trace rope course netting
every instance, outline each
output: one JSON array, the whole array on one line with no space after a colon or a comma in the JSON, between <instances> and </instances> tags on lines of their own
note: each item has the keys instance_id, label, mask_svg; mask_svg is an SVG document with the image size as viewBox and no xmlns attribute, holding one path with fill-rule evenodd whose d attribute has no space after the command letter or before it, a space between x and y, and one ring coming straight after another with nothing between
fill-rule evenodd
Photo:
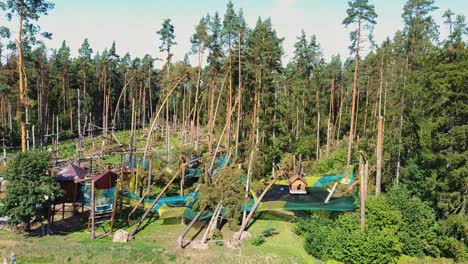
<instances>
[{"instance_id":1,"label":"rope course netting","mask_svg":"<svg viewBox=\"0 0 468 264\"><path fill-rule=\"evenodd\" d=\"M316 176L306 177L308 183L307 194L290 194L287 180L278 180L262 199L257 211L284 210L296 211L305 210L317 210L347 212L356 209L357 191L338 197L333 197L327 204L325 201L329 193L327 186L336 182L349 186L353 185L354 179L354 171L349 174L349 178L345 177L345 173L333 175ZM160 199L154 208L154 211L158 212L160 219L178 218L182 217L191 221L198 213L192 209L193 204L199 197L197 193L191 193L183 196L175 196ZM129 192L122 195L127 202L131 204L136 204L140 199L139 195ZM257 199L257 195L252 193L253 199L248 203L244 207L246 211L250 211L252 206ZM207 211L200 216L199 221L209 219L213 214L213 212ZM143 202L145 208L148 208L155 199L147 198Z\"/></svg>"}]
</instances>

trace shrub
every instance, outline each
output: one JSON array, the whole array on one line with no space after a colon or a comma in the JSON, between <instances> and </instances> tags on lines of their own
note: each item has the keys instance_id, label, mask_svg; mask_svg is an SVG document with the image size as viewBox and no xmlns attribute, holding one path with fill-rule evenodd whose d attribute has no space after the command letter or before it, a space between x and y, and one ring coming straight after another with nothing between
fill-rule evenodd
<instances>
[{"instance_id":1,"label":"shrub","mask_svg":"<svg viewBox=\"0 0 468 264\"><path fill-rule=\"evenodd\" d=\"M467 252L466 245L460 241L453 237L449 237L446 236L442 237L438 240L438 246L443 256L451 258L458 262L462 262L468 258L468 254Z\"/></svg>"},{"instance_id":2,"label":"shrub","mask_svg":"<svg viewBox=\"0 0 468 264\"><path fill-rule=\"evenodd\" d=\"M261 245L262 244L266 241L264 237L262 235L258 235L252 239L252 242L251 240L252 245L257 246Z\"/></svg>"},{"instance_id":3,"label":"shrub","mask_svg":"<svg viewBox=\"0 0 468 264\"><path fill-rule=\"evenodd\" d=\"M252 245L257 246L261 245L262 244L266 241L265 237L270 237L279 233L275 228L271 227L266 227L261 233L252 239Z\"/></svg>"},{"instance_id":4,"label":"shrub","mask_svg":"<svg viewBox=\"0 0 468 264\"><path fill-rule=\"evenodd\" d=\"M5 174L5 179L9 181L6 193L6 197L0 206L0 215L8 216L10 224L25 224L26 229L29 229L30 221L34 219L37 215L36 207L47 208L47 203L52 199L60 195L61 193L60 187L53 176L45 175L48 167L48 158L45 153L38 151L33 151L26 153L20 153L8 164L8 168Z\"/></svg>"},{"instance_id":5,"label":"shrub","mask_svg":"<svg viewBox=\"0 0 468 264\"><path fill-rule=\"evenodd\" d=\"M275 228L271 227L268 227L262 231L261 234L261 235L265 237L269 237L275 235L279 233Z\"/></svg>"},{"instance_id":6,"label":"shrub","mask_svg":"<svg viewBox=\"0 0 468 264\"><path fill-rule=\"evenodd\" d=\"M304 220L299 221L294 231L298 234L304 234L306 251L314 257L324 260L332 259L348 263L395 263L403 253L412 256L421 256L425 255L438 256L440 251L443 251L444 255L460 259L464 253L462 245L453 240L441 240L441 250L438 249L436 241L438 227L433 210L426 204L419 199L411 197L408 191L403 188L390 190L387 194L368 198L366 208L366 221L365 232L361 232L358 212L342 214L336 220L320 217L308 221ZM463 229L458 227L454 230Z\"/></svg>"},{"instance_id":7,"label":"shrub","mask_svg":"<svg viewBox=\"0 0 468 264\"><path fill-rule=\"evenodd\" d=\"M212 239L214 240L223 240L223 236L220 230L219 229L215 229L215 231L214 231ZM221 241L217 241L215 245L222 246L225 244Z\"/></svg>"}]
</instances>

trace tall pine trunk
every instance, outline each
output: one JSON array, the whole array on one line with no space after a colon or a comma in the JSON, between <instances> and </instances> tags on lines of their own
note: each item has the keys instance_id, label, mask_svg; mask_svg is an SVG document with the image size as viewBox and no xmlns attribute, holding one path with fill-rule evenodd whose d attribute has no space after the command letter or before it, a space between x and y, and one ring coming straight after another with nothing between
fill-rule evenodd
<instances>
[{"instance_id":1,"label":"tall pine trunk","mask_svg":"<svg viewBox=\"0 0 468 264\"><path fill-rule=\"evenodd\" d=\"M24 113L26 104L26 95L24 79L23 62L22 36L23 28L23 21L24 17L20 14L19 19L19 27L17 43L18 55L18 61L19 87L19 99L18 113L20 117L21 135L21 148L23 153L27 152L26 139L26 124L25 117ZM18 12L21 13L23 12Z\"/></svg>"},{"instance_id":2,"label":"tall pine trunk","mask_svg":"<svg viewBox=\"0 0 468 264\"><path fill-rule=\"evenodd\" d=\"M354 76L353 83L352 100L351 111L350 125L348 142L347 155L346 175L349 176L350 172L350 166L352 154L353 137L355 112L356 103L357 87L358 74L359 58L359 52L361 24L361 18L358 18L358 25L356 41L357 42L356 46L355 59Z\"/></svg>"}]
</instances>

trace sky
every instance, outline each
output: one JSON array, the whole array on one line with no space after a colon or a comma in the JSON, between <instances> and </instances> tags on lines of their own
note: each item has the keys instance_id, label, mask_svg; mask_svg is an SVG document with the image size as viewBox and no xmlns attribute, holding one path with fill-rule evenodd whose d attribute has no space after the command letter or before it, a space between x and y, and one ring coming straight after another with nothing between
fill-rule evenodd
<instances>
[{"instance_id":1,"label":"sky","mask_svg":"<svg viewBox=\"0 0 468 264\"><path fill-rule=\"evenodd\" d=\"M160 29L163 19L170 18L174 24L177 45L173 48L174 60L181 60L191 47L190 38L198 21L208 13L212 15L217 11L223 17L228 0L50 0L55 4L55 8L39 20L40 28L53 34L53 39L45 41L47 48L59 48L63 40L70 46L73 56L77 56L77 50L87 37L94 52L103 50L115 41L118 54L130 53L132 57L141 57L147 54L160 58L165 58L158 50L160 43L155 32ZM263 19L270 17L279 37L284 37L283 45L285 53L283 64L293 57L293 45L303 29L309 37L314 33L322 48L325 58L329 59L332 55L339 54L343 57L349 56L349 31L341 23L346 16L347 0L233 0L235 10L242 8L248 25L253 28L259 16ZM392 37L397 30L403 27L401 15L405 0L370 0L378 14L377 23L374 31L376 43L380 43L388 36ZM441 17L443 12L449 8L457 14L468 15L468 0L435 0L435 5L440 8L432 14L439 25L442 39L447 35L447 29ZM195 63L195 55L190 60ZM5 23L4 18L0 23Z\"/></svg>"}]
</instances>

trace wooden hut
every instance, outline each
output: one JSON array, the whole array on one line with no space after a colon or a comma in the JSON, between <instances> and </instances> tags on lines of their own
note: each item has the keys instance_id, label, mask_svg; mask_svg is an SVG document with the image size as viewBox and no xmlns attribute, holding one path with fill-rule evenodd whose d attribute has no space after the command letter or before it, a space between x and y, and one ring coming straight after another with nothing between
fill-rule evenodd
<instances>
[{"instance_id":1,"label":"wooden hut","mask_svg":"<svg viewBox=\"0 0 468 264\"><path fill-rule=\"evenodd\" d=\"M306 194L307 192L306 187L307 189L307 181L302 177L297 175L292 177L288 180L289 186L289 190L291 194Z\"/></svg>"},{"instance_id":2,"label":"wooden hut","mask_svg":"<svg viewBox=\"0 0 468 264\"><path fill-rule=\"evenodd\" d=\"M60 183L61 188L64 192L62 197L61 197L59 202L62 204L62 220L64 219L65 211L65 203L72 203L72 211L74 214L75 210L77 201L79 201L80 186L81 182L85 179L86 174L86 170L83 168L74 164L69 164L60 170L56 176L56 180ZM55 203L54 205L53 210L55 214Z\"/></svg>"},{"instance_id":3,"label":"wooden hut","mask_svg":"<svg viewBox=\"0 0 468 264\"><path fill-rule=\"evenodd\" d=\"M94 240L95 236L95 220L98 218L104 218L110 215L111 217L110 228L110 232L112 235L112 228L114 220L118 195L119 175L109 170L104 172L93 177L91 181L91 213L88 220L88 230L90 227L92 228L91 235ZM96 200L96 189L111 191L114 187L112 199L106 195Z\"/></svg>"}]
</instances>

